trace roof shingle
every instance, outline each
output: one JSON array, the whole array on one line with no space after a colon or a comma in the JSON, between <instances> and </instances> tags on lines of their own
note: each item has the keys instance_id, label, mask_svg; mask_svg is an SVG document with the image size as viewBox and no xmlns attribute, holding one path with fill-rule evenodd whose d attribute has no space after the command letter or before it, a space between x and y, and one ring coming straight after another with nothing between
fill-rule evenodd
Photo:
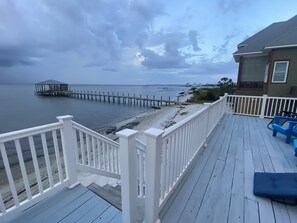
<instances>
[{"instance_id":1,"label":"roof shingle","mask_svg":"<svg viewBox=\"0 0 297 223\"><path fill-rule=\"evenodd\" d=\"M258 54L265 53L264 50L267 49L295 46L297 47L297 15L292 18L284 22L280 22L274 23L257 33L249 38L238 44L238 50L233 54L236 61L238 61L239 57L246 54Z\"/></svg>"}]
</instances>

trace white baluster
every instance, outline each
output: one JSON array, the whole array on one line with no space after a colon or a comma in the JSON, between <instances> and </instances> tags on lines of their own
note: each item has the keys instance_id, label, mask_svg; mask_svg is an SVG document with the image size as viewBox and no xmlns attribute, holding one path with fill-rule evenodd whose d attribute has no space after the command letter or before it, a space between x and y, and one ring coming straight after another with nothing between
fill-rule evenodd
<instances>
[{"instance_id":1,"label":"white baluster","mask_svg":"<svg viewBox=\"0 0 297 223\"><path fill-rule=\"evenodd\" d=\"M20 143L18 138L16 141L15 139L15 144L18 158L22 175L26 192L27 194L28 199L30 200L32 199L32 195L28 179L28 177L24 162L23 155L22 153Z\"/></svg>"},{"instance_id":2,"label":"white baluster","mask_svg":"<svg viewBox=\"0 0 297 223\"><path fill-rule=\"evenodd\" d=\"M19 205L19 200L17 194L17 193L14 182L12 175L10 166L5 147L3 143L0 143L0 148L3 161L5 169L9 184L10 188L13 198L15 206L18 207Z\"/></svg>"}]
</instances>

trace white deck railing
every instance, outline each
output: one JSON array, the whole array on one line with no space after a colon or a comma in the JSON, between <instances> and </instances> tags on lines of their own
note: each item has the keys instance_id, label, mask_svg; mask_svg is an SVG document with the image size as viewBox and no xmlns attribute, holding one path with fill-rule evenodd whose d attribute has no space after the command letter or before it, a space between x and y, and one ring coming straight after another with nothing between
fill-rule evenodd
<instances>
[{"instance_id":1,"label":"white deck railing","mask_svg":"<svg viewBox=\"0 0 297 223\"><path fill-rule=\"evenodd\" d=\"M267 95L259 96L254 96L232 95L228 95L227 102L227 112L236 114L254 116L258 116L262 118L266 117L270 118L273 117L282 111L284 111L296 113L297 109L297 98L279 97L268 97Z\"/></svg>"},{"instance_id":2,"label":"white deck railing","mask_svg":"<svg viewBox=\"0 0 297 223\"><path fill-rule=\"evenodd\" d=\"M65 151L62 147L61 137L64 133L62 127L64 123L61 122L51 124L32 128L13 132L0 135L0 145L2 160L4 164L4 169L0 170L5 172L9 186L7 191L2 185L0 196L0 202L1 212L0 217L4 216L19 209L23 209L28 207L39 201L49 192L65 186L70 186L70 179L65 170L65 164L68 162L64 159L65 155ZM15 173L11 170L17 168L21 173L20 179L23 182L19 183L14 178ZM16 166L11 167L9 156L12 156L17 155L15 158L17 159ZM4 204L3 193L5 196L12 195L13 200ZM31 159L28 161L23 158L25 152L30 153ZM34 166L33 173L28 173L27 170L29 165ZM25 188L25 196L20 197L19 193ZM44 161L45 165L42 165L42 158Z\"/></svg>"},{"instance_id":3,"label":"white deck railing","mask_svg":"<svg viewBox=\"0 0 297 223\"><path fill-rule=\"evenodd\" d=\"M7 185L2 179L2 184L0 190L0 220L4 222L10 219L27 208L65 187L73 187L78 184L77 170L85 171L119 179L120 175L118 149L119 151L119 144L79 124L72 121L72 116L59 116L59 122L42 126L6 133L0 135L0 151L3 167L1 170L1 177L6 178ZM20 172L20 177L15 176Z\"/></svg>"},{"instance_id":4,"label":"white deck railing","mask_svg":"<svg viewBox=\"0 0 297 223\"><path fill-rule=\"evenodd\" d=\"M119 156L119 144L102 135L79 124L73 121L74 134L76 138L76 149L75 147L76 163L77 169L83 171L97 174L105 176L120 179Z\"/></svg>"},{"instance_id":5,"label":"white deck railing","mask_svg":"<svg viewBox=\"0 0 297 223\"><path fill-rule=\"evenodd\" d=\"M146 146L141 142L141 146L147 149L139 149L139 142L136 138L137 132L133 130L124 130L118 133L120 140L120 144L122 179L122 193L125 192L122 196L123 222L134 222L146 220L144 222L157 222L159 210L163 207L170 195L173 191L192 164L195 157L206 142L207 138L212 132L225 112L226 106L227 94L216 102L205 104L204 108L191 116L164 131L157 129L150 129L144 132L146 139ZM139 201L139 188L145 188L142 198L144 197L144 203ZM144 211L144 215L138 215Z\"/></svg>"}]
</instances>

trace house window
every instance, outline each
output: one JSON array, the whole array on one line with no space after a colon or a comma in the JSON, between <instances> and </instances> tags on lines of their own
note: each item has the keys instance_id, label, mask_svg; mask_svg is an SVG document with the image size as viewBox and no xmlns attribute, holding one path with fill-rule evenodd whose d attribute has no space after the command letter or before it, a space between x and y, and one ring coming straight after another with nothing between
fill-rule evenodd
<instances>
[{"instance_id":1,"label":"house window","mask_svg":"<svg viewBox=\"0 0 297 223\"><path fill-rule=\"evenodd\" d=\"M289 65L289 61L278 61L274 63L274 67L272 79L272 83L285 83L287 78L288 67Z\"/></svg>"}]
</instances>

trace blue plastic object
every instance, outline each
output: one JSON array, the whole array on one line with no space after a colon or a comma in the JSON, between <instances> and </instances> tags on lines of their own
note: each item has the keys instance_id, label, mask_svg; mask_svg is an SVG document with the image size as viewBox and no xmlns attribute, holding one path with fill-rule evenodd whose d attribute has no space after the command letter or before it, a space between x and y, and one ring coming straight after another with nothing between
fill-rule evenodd
<instances>
[{"instance_id":1,"label":"blue plastic object","mask_svg":"<svg viewBox=\"0 0 297 223\"><path fill-rule=\"evenodd\" d=\"M269 173L255 172L254 175L254 194L257 196L267 197L271 198L280 199L297 199L297 173Z\"/></svg>"},{"instance_id":2,"label":"blue plastic object","mask_svg":"<svg viewBox=\"0 0 297 223\"><path fill-rule=\"evenodd\" d=\"M294 139L293 143L295 154L296 158L297 156L297 139Z\"/></svg>"},{"instance_id":3,"label":"blue plastic object","mask_svg":"<svg viewBox=\"0 0 297 223\"><path fill-rule=\"evenodd\" d=\"M297 137L297 118L293 118L280 116L275 116L274 119L274 124L272 125L273 131L273 136L276 136L278 132L286 136L286 142L288 145L291 141L291 136L293 136ZM289 121L289 127L285 127L281 125L280 124L280 120L285 120Z\"/></svg>"}]
</instances>

